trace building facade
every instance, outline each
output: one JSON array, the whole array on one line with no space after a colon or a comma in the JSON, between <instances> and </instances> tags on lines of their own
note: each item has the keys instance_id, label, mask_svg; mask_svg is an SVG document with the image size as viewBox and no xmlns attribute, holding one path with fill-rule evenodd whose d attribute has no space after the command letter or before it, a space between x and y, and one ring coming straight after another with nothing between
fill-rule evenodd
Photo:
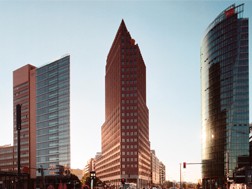
<instances>
[{"instance_id":1,"label":"building facade","mask_svg":"<svg viewBox=\"0 0 252 189\"><path fill-rule=\"evenodd\" d=\"M154 150L151 150L151 171L152 185L157 186L161 185L160 184L160 164L159 160L156 155Z\"/></svg>"},{"instance_id":2,"label":"building facade","mask_svg":"<svg viewBox=\"0 0 252 189\"><path fill-rule=\"evenodd\" d=\"M36 127L37 145L36 154L37 162L37 167L43 166L42 167L50 170L45 170L45 175L54 174L56 169L58 165L64 166L68 170L70 167L70 56L66 56L62 58L44 66L37 68L36 73Z\"/></svg>"},{"instance_id":3,"label":"building facade","mask_svg":"<svg viewBox=\"0 0 252 189\"><path fill-rule=\"evenodd\" d=\"M159 182L161 186L163 185L166 180L166 169L165 165L161 162L159 162L159 174L160 182Z\"/></svg>"},{"instance_id":4,"label":"building facade","mask_svg":"<svg viewBox=\"0 0 252 189\"><path fill-rule=\"evenodd\" d=\"M107 57L105 81L105 121L102 127L102 154L96 159L96 172L98 177L109 184L119 188L121 179L124 178L126 182L135 183L139 188L146 187L151 182L150 173L151 164L150 157L149 124L149 115L146 103L146 68L139 47L131 37L123 20L118 30L111 48Z\"/></svg>"},{"instance_id":5,"label":"building facade","mask_svg":"<svg viewBox=\"0 0 252 189\"><path fill-rule=\"evenodd\" d=\"M10 145L3 145L5 146L0 146L0 171L10 171L10 172L14 171L14 146Z\"/></svg>"},{"instance_id":6,"label":"building facade","mask_svg":"<svg viewBox=\"0 0 252 189\"><path fill-rule=\"evenodd\" d=\"M92 158L88 160L86 165L85 166L83 170L83 175L88 174L90 174L91 171L95 171L95 160L96 159Z\"/></svg>"},{"instance_id":7,"label":"building facade","mask_svg":"<svg viewBox=\"0 0 252 189\"><path fill-rule=\"evenodd\" d=\"M248 19L243 17L244 4L239 5L232 5L219 14L215 20L210 24L203 39L201 47L201 72L202 128L202 168L203 186L207 186L210 182L223 188L229 181L232 181L233 173L237 165L238 157L249 155L249 82L248 39Z\"/></svg>"},{"instance_id":8,"label":"building facade","mask_svg":"<svg viewBox=\"0 0 252 189\"><path fill-rule=\"evenodd\" d=\"M249 153L251 165L252 165L252 123L250 123L250 127L249 140Z\"/></svg>"},{"instance_id":9,"label":"building facade","mask_svg":"<svg viewBox=\"0 0 252 189\"><path fill-rule=\"evenodd\" d=\"M27 65L18 69L13 72L13 125L14 125L13 129L13 133L14 139L13 138L14 150L14 170L17 171L17 140L16 117L16 105L19 104L21 105L21 119L20 142L20 163L21 169L28 167L31 178L36 178L36 103L35 105L36 99L36 67L31 65Z\"/></svg>"}]
</instances>

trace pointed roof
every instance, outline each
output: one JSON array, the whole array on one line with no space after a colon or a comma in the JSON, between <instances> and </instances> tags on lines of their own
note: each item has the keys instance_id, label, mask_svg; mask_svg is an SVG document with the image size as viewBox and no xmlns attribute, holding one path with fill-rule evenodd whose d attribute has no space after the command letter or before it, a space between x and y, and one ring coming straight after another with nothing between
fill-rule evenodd
<instances>
[{"instance_id":1,"label":"pointed roof","mask_svg":"<svg viewBox=\"0 0 252 189\"><path fill-rule=\"evenodd\" d=\"M125 31L128 32L126 25L123 19L122 19L121 23L118 29L116 36L121 33L124 33Z\"/></svg>"},{"instance_id":2,"label":"pointed roof","mask_svg":"<svg viewBox=\"0 0 252 189\"><path fill-rule=\"evenodd\" d=\"M122 19L121 23L119 27L119 31L121 29L126 29L127 30L124 20Z\"/></svg>"},{"instance_id":3,"label":"pointed roof","mask_svg":"<svg viewBox=\"0 0 252 189\"><path fill-rule=\"evenodd\" d=\"M130 36L130 34L127 29L126 25L123 19L122 20L119 27L114 39L114 40L110 49L108 56L109 56L109 55L111 51L114 47L114 46L116 43L121 37L121 36L125 34Z\"/></svg>"}]
</instances>

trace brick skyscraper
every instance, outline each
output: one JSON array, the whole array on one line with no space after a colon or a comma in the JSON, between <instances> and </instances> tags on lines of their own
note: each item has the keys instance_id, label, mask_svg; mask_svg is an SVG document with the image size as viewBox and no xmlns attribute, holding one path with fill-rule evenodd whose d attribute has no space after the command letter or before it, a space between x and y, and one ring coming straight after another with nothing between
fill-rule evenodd
<instances>
[{"instance_id":1,"label":"brick skyscraper","mask_svg":"<svg viewBox=\"0 0 252 189\"><path fill-rule=\"evenodd\" d=\"M151 182L150 173L151 166L150 157L149 124L149 115L146 103L146 68L139 47L131 37L123 20L122 21L119 28L107 58L105 82L105 121L102 127L102 155L96 160L96 168L97 176L102 180L118 187L123 177L127 182L136 183L138 188L147 187Z\"/></svg>"}]
</instances>

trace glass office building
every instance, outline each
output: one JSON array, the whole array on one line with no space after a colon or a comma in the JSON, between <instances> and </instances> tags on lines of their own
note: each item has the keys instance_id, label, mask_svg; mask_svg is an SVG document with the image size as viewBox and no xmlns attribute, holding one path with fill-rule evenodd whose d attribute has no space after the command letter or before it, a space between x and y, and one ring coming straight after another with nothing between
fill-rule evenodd
<instances>
[{"instance_id":1,"label":"glass office building","mask_svg":"<svg viewBox=\"0 0 252 189\"><path fill-rule=\"evenodd\" d=\"M232 5L219 14L215 20L210 24L203 39L201 47L201 79L202 113L202 170L203 186L211 186L212 184L224 187L226 183L232 180L233 174L238 162L238 157L249 156L249 72L248 49L248 18L243 18L244 6L242 3L240 6Z\"/></svg>"},{"instance_id":2,"label":"glass office building","mask_svg":"<svg viewBox=\"0 0 252 189\"><path fill-rule=\"evenodd\" d=\"M62 165L66 167L70 167L70 56L66 56L62 58L44 66L37 68L36 75L36 131L37 139L36 143L37 145L36 154L37 162L36 160L37 167L43 166L43 168L50 169L45 171L45 175L54 174L57 165Z\"/></svg>"}]
</instances>

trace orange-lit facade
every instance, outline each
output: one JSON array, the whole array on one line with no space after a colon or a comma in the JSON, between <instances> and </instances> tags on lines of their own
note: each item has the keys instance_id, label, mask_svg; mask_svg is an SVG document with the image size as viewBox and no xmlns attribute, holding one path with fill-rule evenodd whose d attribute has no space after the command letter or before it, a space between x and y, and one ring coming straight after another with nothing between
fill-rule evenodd
<instances>
[{"instance_id":1,"label":"orange-lit facade","mask_svg":"<svg viewBox=\"0 0 252 189\"><path fill-rule=\"evenodd\" d=\"M0 171L14 171L14 146L8 145L3 145L5 146L0 146Z\"/></svg>"},{"instance_id":2,"label":"orange-lit facade","mask_svg":"<svg viewBox=\"0 0 252 189\"><path fill-rule=\"evenodd\" d=\"M117 189L120 185L121 178L125 178L127 182L136 183L138 188L146 187L150 185L151 179L150 177L151 173L150 147L149 134L149 114L146 102L146 68L139 47L131 37L125 25L124 21L122 21L111 48L107 57L105 81L105 121L102 127L102 154L96 161L96 174L101 180L106 182L110 185L114 185Z\"/></svg>"},{"instance_id":3,"label":"orange-lit facade","mask_svg":"<svg viewBox=\"0 0 252 189\"><path fill-rule=\"evenodd\" d=\"M36 178L36 162L36 102L36 67L31 65L27 65L18 69L13 72L13 120L13 126L14 124L13 130L14 142L13 140L14 148L14 166L17 171L17 142L16 117L16 105L21 103L21 119L20 142L21 143L20 150L20 159L21 169L28 167L31 178Z\"/></svg>"}]
</instances>

